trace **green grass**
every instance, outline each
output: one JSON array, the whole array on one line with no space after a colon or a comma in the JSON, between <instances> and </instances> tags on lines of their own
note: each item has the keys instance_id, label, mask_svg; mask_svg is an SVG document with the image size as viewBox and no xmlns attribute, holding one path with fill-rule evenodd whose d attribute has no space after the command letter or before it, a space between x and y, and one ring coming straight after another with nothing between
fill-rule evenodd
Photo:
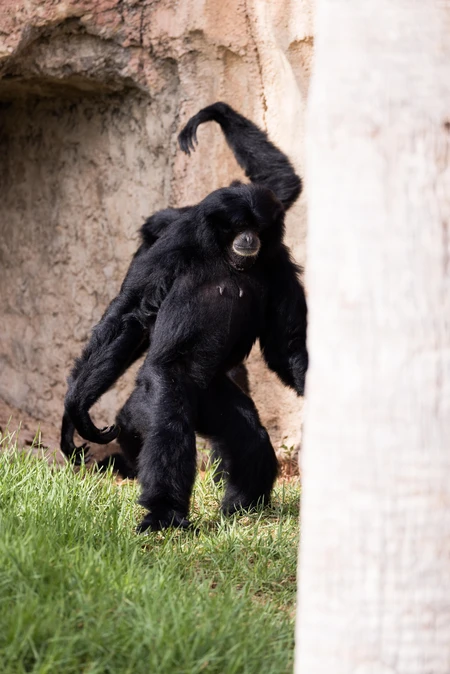
<instances>
[{"instance_id":1,"label":"green grass","mask_svg":"<svg viewBox=\"0 0 450 674\"><path fill-rule=\"evenodd\" d=\"M17 452L11 439L3 437L0 455L0 670L1 674L32 673L206 674L279 674L292 671L299 487L296 481L277 486L271 510L225 520L218 515L220 492L208 473L197 481L191 514L200 534L173 531L137 536L133 529L144 512L135 503L138 489L134 483L117 483L112 476L90 472L74 473L72 468L56 469L42 460Z\"/></svg>"}]
</instances>

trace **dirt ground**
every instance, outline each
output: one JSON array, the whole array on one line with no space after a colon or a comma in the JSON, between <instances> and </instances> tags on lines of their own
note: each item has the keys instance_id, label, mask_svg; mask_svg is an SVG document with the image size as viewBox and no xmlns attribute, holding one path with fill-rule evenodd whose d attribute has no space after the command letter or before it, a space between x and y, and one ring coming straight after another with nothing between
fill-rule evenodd
<instances>
[{"instance_id":1,"label":"dirt ground","mask_svg":"<svg viewBox=\"0 0 450 674\"><path fill-rule=\"evenodd\" d=\"M65 458L59 448L60 438L60 429L53 424L44 420L38 420L25 412L10 405L0 398L0 434L15 433L19 448L41 455L49 461L53 461L62 466L65 462ZM284 453L279 455L281 477L285 479L299 474L297 453L288 455ZM90 443L90 451L94 459L99 461L114 453L120 451L118 444L114 442L106 446ZM200 469L204 469L208 463L209 455L207 444L203 439L198 440L198 461Z\"/></svg>"}]
</instances>

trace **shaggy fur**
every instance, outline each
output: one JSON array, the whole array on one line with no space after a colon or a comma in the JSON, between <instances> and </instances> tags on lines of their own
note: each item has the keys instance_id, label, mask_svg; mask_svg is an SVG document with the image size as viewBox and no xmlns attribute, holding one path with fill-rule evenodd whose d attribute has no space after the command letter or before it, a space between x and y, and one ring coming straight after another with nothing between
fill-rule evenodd
<instances>
[{"instance_id":1,"label":"shaggy fur","mask_svg":"<svg viewBox=\"0 0 450 674\"><path fill-rule=\"evenodd\" d=\"M147 220L142 229L142 243L133 260L119 293L107 309L72 372L66 397L61 446L68 455L77 451L73 442L73 427L88 441L106 443L117 437L130 470L137 470L142 489L140 501L149 511L139 530L189 525L187 518L195 470L195 431L212 439L215 455L221 457L227 476L227 487L222 507L227 513L268 500L277 472L275 453L251 399L226 375L246 358L258 337L267 365L302 396L307 365L306 338L306 302L296 269L283 242L284 212L296 199L302 186L289 161L256 126L221 102L199 112L180 133L180 145L185 152L193 149L198 125L206 120L218 121L237 159L254 185L238 184L215 191L195 206L161 211ZM117 418L117 425L101 430L96 428L88 414L91 406L141 354L148 352L137 378L135 389Z\"/></svg>"}]
</instances>

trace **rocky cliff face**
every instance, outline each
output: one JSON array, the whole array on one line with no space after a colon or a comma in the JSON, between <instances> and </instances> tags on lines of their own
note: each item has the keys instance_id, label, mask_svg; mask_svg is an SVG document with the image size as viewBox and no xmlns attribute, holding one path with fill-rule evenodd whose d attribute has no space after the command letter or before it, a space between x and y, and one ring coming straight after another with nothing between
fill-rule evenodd
<instances>
[{"instance_id":1,"label":"rocky cliff face","mask_svg":"<svg viewBox=\"0 0 450 674\"><path fill-rule=\"evenodd\" d=\"M117 291L137 242L137 231L146 216L167 205L185 205L203 198L208 192L242 175L215 124L201 129L199 148L189 159L176 148L176 134L185 120L202 106L223 99L267 129L271 137L290 157L303 176L303 124L312 52L311 0L282 0L273 4L262 0L231 0L225 4L210 0L65 0L2 0L0 16L0 397L38 418L59 424L68 371L91 329ZM277 447L298 443L300 402L267 372L257 352L250 357L251 381L256 403ZM305 194L287 219L287 238L298 261L304 262ZM135 376L131 373L97 405L94 415L100 424L112 420Z\"/></svg>"}]
</instances>

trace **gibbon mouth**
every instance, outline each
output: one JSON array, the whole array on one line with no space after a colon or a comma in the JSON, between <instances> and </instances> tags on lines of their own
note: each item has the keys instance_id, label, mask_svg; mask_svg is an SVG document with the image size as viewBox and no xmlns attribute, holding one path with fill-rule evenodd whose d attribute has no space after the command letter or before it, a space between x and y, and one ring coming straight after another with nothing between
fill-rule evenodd
<instances>
[{"instance_id":1,"label":"gibbon mouth","mask_svg":"<svg viewBox=\"0 0 450 674\"><path fill-rule=\"evenodd\" d=\"M233 241L232 247L234 252L239 255L245 257L251 257L257 255L261 247L261 243L258 237L255 233L251 231L246 231L248 232L243 232L236 237Z\"/></svg>"}]
</instances>

